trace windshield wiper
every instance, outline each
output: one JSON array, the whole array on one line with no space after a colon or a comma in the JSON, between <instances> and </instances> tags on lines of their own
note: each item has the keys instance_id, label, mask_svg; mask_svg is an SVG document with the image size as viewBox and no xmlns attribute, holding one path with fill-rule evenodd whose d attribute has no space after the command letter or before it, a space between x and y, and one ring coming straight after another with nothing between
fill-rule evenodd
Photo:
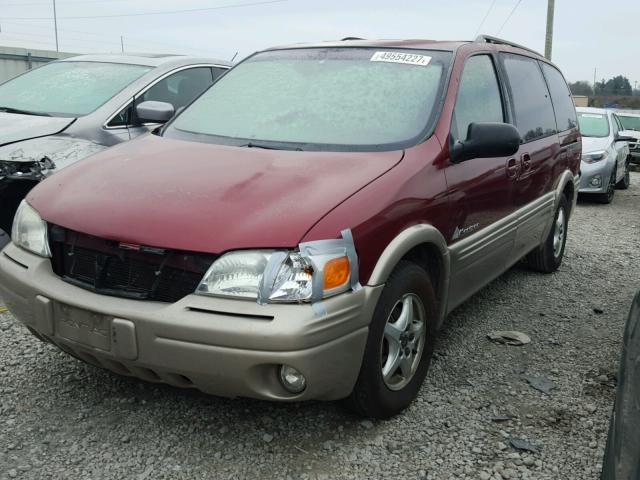
<instances>
[{"instance_id":1,"label":"windshield wiper","mask_svg":"<svg viewBox=\"0 0 640 480\"><path fill-rule=\"evenodd\" d=\"M240 145L238 146L240 147L251 148L255 148L271 150L286 150L303 151L303 149L299 147L293 148L283 148L252 142L248 142L248 143Z\"/></svg>"},{"instance_id":2,"label":"windshield wiper","mask_svg":"<svg viewBox=\"0 0 640 480\"><path fill-rule=\"evenodd\" d=\"M0 106L0 112L19 114L39 116L45 116L50 117L51 115L45 112L40 112L18 109L14 108L5 106Z\"/></svg>"}]
</instances>

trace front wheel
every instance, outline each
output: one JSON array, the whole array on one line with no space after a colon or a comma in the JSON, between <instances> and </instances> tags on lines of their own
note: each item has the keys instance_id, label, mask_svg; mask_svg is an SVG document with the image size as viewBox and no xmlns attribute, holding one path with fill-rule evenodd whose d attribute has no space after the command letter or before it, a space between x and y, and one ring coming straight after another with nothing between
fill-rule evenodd
<instances>
[{"instance_id":1,"label":"front wheel","mask_svg":"<svg viewBox=\"0 0 640 480\"><path fill-rule=\"evenodd\" d=\"M613 201L615 193L615 187L616 183L615 179L616 177L615 168L607 186L606 192L601 194L597 194L596 198L599 203L605 204L609 204Z\"/></svg>"},{"instance_id":2,"label":"front wheel","mask_svg":"<svg viewBox=\"0 0 640 480\"><path fill-rule=\"evenodd\" d=\"M565 195L561 195L560 203L556 211L553 225L544 243L539 247L533 251L526 257L526 261L529 266L535 270L545 273L551 273L556 271L560 266L562 262L565 250L568 226L569 210L569 203Z\"/></svg>"},{"instance_id":3,"label":"front wheel","mask_svg":"<svg viewBox=\"0 0 640 480\"><path fill-rule=\"evenodd\" d=\"M616 188L623 190L625 190L629 188L630 184L630 174L629 163L626 163L625 168L625 174L623 178L616 184Z\"/></svg>"},{"instance_id":4,"label":"front wheel","mask_svg":"<svg viewBox=\"0 0 640 480\"><path fill-rule=\"evenodd\" d=\"M380 419L390 418L408 407L417 395L427 373L434 348L436 317L436 299L429 275L423 268L411 262L401 261L390 276L383 290L375 310L371 324L360 373L352 394L346 401L347 406L360 415Z\"/></svg>"}]
</instances>

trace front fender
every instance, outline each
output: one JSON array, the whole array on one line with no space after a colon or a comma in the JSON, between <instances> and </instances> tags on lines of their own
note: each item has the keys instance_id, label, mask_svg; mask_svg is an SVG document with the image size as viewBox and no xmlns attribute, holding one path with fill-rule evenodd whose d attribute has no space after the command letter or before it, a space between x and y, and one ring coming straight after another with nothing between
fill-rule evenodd
<instances>
[{"instance_id":1,"label":"front fender","mask_svg":"<svg viewBox=\"0 0 640 480\"><path fill-rule=\"evenodd\" d=\"M34 180L38 181L78 161L86 158L109 147L88 140L63 136L49 136L23 141L0 147L0 179L21 180Z\"/></svg>"},{"instance_id":2,"label":"front fender","mask_svg":"<svg viewBox=\"0 0 640 480\"><path fill-rule=\"evenodd\" d=\"M450 273L450 254L445 240L440 231L430 224L417 224L405 229L392 240L382 252L367 283L372 286L384 284L399 261L415 248L424 245L436 248L439 253L441 269L439 286L437 294L438 298L438 328L443 323L446 313L447 298L449 289Z\"/></svg>"}]
</instances>

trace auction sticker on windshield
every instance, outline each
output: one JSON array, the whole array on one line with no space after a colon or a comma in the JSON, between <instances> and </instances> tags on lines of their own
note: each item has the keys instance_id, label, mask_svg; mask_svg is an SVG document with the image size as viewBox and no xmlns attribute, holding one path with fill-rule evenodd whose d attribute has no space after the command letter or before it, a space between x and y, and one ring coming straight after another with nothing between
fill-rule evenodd
<instances>
[{"instance_id":1,"label":"auction sticker on windshield","mask_svg":"<svg viewBox=\"0 0 640 480\"><path fill-rule=\"evenodd\" d=\"M431 57L429 56L399 52L382 51L378 51L371 57L370 61L375 62L381 62L398 63L422 66L428 66L431 59Z\"/></svg>"}]
</instances>

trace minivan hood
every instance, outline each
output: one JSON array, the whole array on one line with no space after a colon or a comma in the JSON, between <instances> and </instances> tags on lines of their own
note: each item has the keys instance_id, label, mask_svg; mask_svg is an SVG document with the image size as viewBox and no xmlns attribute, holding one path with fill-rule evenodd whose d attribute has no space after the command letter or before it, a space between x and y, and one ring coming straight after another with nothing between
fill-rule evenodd
<instances>
[{"instance_id":1,"label":"minivan hood","mask_svg":"<svg viewBox=\"0 0 640 480\"><path fill-rule=\"evenodd\" d=\"M396 165L402 159L403 151L362 153L348 152L303 152L234 147L182 141L148 135L97 154L64 170L41 183L28 195L27 200L47 222L103 238L149 246L215 253L244 248L295 247L311 227L333 208Z\"/></svg>"},{"instance_id":2,"label":"minivan hood","mask_svg":"<svg viewBox=\"0 0 640 480\"><path fill-rule=\"evenodd\" d=\"M583 154L599 151L607 150L609 148L611 141L609 137L586 137L582 136L582 148Z\"/></svg>"}]
</instances>

